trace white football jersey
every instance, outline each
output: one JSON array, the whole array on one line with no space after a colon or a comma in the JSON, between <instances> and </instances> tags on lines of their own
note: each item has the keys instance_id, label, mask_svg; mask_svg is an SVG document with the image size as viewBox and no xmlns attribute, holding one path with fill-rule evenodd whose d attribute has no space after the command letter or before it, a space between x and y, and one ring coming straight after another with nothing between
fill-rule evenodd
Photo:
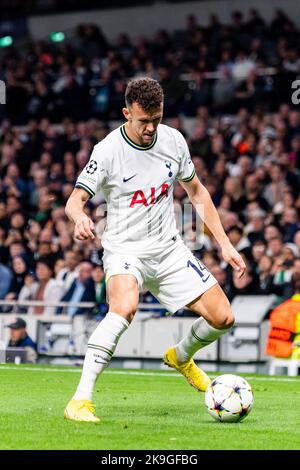
<instances>
[{"instance_id":1,"label":"white football jersey","mask_svg":"<svg viewBox=\"0 0 300 470\"><path fill-rule=\"evenodd\" d=\"M152 143L145 147L137 145L128 136L123 125L112 132L94 147L89 162L78 177L75 187L85 189L92 197L101 190L105 198L107 206L107 221L105 231L102 237L102 244L105 249L115 253L128 253L147 258L160 252L173 243L172 239L178 235L174 214L173 195L173 185L176 180L189 181L194 177L195 171L186 142L180 132L160 123Z\"/></svg>"}]
</instances>

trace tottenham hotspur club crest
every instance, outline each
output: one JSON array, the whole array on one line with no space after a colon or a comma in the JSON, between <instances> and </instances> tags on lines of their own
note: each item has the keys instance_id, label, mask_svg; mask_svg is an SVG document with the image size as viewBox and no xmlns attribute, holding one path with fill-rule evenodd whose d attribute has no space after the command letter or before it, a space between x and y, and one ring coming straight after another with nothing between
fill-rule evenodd
<instances>
[{"instance_id":1,"label":"tottenham hotspur club crest","mask_svg":"<svg viewBox=\"0 0 300 470\"><path fill-rule=\"evenodd\" d=\"M94 174L96 172L97 168L97 162L95 160L91 160L86 167L86 172L89 174Z\"/></svg>"},{"instance_id":2,"label":"tottenham hotspur club crest","mask_svg":"<svg viewBox=\"0 0 300 470\"><path fill-rule=\"evenodd\" d=\"M171 162L166 162L165 164L167 168L169 171L168 176L171 177L172 177L173 174L171 170L171 164L172 166Z\"/></svg>"}]
</instances>

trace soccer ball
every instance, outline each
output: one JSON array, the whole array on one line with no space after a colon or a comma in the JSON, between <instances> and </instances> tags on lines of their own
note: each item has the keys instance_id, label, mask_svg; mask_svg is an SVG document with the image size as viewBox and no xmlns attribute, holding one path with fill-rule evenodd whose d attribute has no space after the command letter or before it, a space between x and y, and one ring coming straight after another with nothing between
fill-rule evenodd
<instances>
[{"instance_id":1,"label":"soccer ball","mask_svg":"<svg viewBox=\"0 0 300 470\"><path fill-rule=\"evenodd\" d=\"M231 374L226 374L219 376L212 381L205 392L205 404L210 415L216 420L224 422L236 422L240 421L246 417L252 409L254 401L252 390L248 382L243 378L239 376Z\"/></svg>"}]
</instances>

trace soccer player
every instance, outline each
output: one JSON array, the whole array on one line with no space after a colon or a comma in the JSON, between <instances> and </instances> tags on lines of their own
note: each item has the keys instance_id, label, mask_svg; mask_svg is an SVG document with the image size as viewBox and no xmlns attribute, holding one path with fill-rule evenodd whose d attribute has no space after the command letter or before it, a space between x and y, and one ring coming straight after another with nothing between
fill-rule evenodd
<instances>
[{"instance_id":1,"label":"soccer player","mask_svg":"<svg viewBox=\"0 0 300 470\"><path fill-rule=\"evenodd\" d=\"M245 269L244 261L231 244L223 229L216 209L208 192L196 175L186 142L180 132L161 123L163 112L163 91L158 81L148 78L138 78L129 82L125 94L125 105L123 112L126 123L113 131L94 147L90 160L79 176L74 189L66 204L66 214L75 225L74 235L77 240L95 239L95 225L83 210L89 198L101 189L107 202L107 224L102 240L104 251L103 261L106 275L109 312L99 324L89 339L81 377L77 390L65 409L64 416L70 420L99 422L91 398L97 378L107 366L114 352L119 339L129 326L138 307L139 288L146 287L169 312L173 313L185 306L200 316L192 325L186 337L165 352L164 362L184 375L188 382L199 391L205 391L210 381L205 372L196 366L192 358L196 351L210 344L228 331L235 321L227 298L214 277L184 244L176 228L173 204L173 185L177 180L186 191L192 204L196 207L203 206L206 224L221 247L223 259L242 275Z\"/></svg>"}]
</instances>

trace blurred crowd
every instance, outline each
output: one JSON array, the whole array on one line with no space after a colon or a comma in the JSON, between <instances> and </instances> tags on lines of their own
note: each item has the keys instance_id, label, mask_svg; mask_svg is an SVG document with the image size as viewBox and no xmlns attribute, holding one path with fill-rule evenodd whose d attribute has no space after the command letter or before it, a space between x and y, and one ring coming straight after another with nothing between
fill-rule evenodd
<instances>
[{"instance_id":1,"label":"blurred crowd","mask_svg":"<svg viewBox=\"0 0 300 470\"><path fill-rule=\"evenodd\" d=\"M194 16L188 16L186 29L170 34L160 30L153 39L139 39L135 45L126 34L120 37L116 46L112 47L95 26L81 26L71 44L60 46L39 43L29 45L23 55L10 49L2 61L5 79L8 85L8 101L2 121L0 151L0 299L19 300L94 302L93 314L102 314L107 310L101 240L77 241L73 240L73 226L65 217L64 206L73 189L78 174L88 162L93 146L115 128L110 119L120 120L126 82L129 77L144 74L160 79L166 94L166 123L180 130L187 140L197 174L209 191L219 213L225 230L234 246L242 253L247 265L246 273L241 279L222 261L221 248L217 246L206 227L203 235L196 230L195 213L192 219L183 220L183 239L212 272L231 300L238 294L273 294L286 299L300 289L300 110L291 104L291 82L300 71L299 34L292 21L279 10L268 27L257 11L251 10L247 22L241 13L234 12L231 26L221 25L214 15L208 28L199 27ZM87 213L98 224L105 224L105 214L98 210L103 199L100 193L87 203ZM183 208L189 199L178 183L174 188L175 208ZM31 306L32 313L63 313L60 308ZM67 307L70 316L87 312L86 308ZM141 302L155 301L150 293L141 292ZM276 69L276 75L260 74L271 65ZM282 84L289 82L288 91Z\"/></svg>"},{"instance_id":2,"label":"blurred crowd","mask_svg":"<svg viewBox=\"0 0 300 470\"><path fill-rule=\"evenodd\" d=\"M122 33L113 43L108 41L97 25L82 24L60 44L49 41L29 42L18 48L7 47L0 58L1 79L7 84L7 104L4 111L2 106L0 112L17 124L25 124L32 118L39 119L46 117L57 122L70 115L77 120L86 120L92 117L103 119L120 119L124 93L128 78L146 74L160 81L165 91L165 115L170 118L179 115L196 117L199 106L207 106L215 113L235 113L242 105L251 110L275 111L281 102L290 101L291 83L300 71L299 39L300 33L295 24L282 10L275 10L272 21L268 24L256 9L251 9L247 15L239 11L232 12L230 24L222 24L217 15L211 15L209 26L200 26L195 15L189 15L186 20L186 27L173 33L160 29L151 37L132 38L129 34Z\"/></svg>"}]
</instances>

